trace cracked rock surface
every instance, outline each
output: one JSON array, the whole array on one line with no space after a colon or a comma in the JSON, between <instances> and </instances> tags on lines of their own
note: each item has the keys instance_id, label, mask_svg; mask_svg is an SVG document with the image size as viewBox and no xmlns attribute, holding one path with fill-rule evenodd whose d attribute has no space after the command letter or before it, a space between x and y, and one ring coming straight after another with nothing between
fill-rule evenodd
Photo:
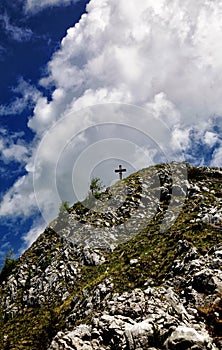
<instances>
[{"instance_id":1,"label":"cracked rock surface","mask_svg":"<svg viewBox=\"0 0 222 350\"><path fill-rule=\"evenodd\" d=\"M175 162L172 166L162 165L145 169L118 183L101 195L101 200L94 203L95 207L90 209L79 203L73 205L68 212L62 213L16 262L1 271L0 278L0 349L5 350L79 350L222 350L222 216L222 169L195 168L183 163L179 166Z\"/></svg>"},{"instance_id":2,"label":"cracked rock surface","mask_svg":"<svg viewBox=\"0 0 222 350\"><path fill-rule=\"evenodd\" d=\"M143 290L138 288L122 294L114 293L112 283L108 280L93 291L93 295L97 295L97 301L102 311L94 313L91 307L92 317L89 324L82 324L67 332L59 332L53 340L48 350L62 349L62 345L66 349L125 349L129 350L150 349L192 349L215 350L220 348L221 342L217 347L209 332L206 321L197 310L221 303L222 285L222 271L218 266L222 264L221 253L222 246L218 246L204 256L198 257L193 253L193 249L189 250L182 260L175 262L168 280L159 287L153 286L153 281L149 281ZM85 296L84 305L96 305L96 301L90 296ZM72 313L76 314L84 301L74 307ZM72 322L67 322L67 328L72 328ZM180 276L176 274L180 263ZM214 283L212 288L212 282L210 276L214 276ZM221 313L215 316L221 319ZM218 265L214 265L216 260ZM197 279L199 284L195 283ZM206 273L206 265L208 268ZM99 296L103 293L103 297Z\"/></svg>"}]
</instances>

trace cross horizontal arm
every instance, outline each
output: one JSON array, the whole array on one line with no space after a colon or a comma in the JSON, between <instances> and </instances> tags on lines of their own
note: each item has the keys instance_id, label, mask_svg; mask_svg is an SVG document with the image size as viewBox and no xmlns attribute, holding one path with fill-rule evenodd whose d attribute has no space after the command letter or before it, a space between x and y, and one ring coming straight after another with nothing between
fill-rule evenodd
<instances>
[{"instance_id":1,"label":"cross horizontal arm","mask_svg":"<svg viewBox=\"0 0 222 350\"><path fill-rule=\"evenodd\" d=\"M126 172L126 169L119 169L114 171L117 173L122 172Z\"/></svg>"}]
</instances>

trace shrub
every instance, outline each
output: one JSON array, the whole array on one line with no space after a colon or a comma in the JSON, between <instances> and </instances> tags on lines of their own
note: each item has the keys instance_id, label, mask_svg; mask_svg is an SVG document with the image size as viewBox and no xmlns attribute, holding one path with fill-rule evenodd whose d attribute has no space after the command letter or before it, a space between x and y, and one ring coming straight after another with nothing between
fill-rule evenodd
<instances>
[{"instance_id":1,"label":"shrub","mask_svg":"<svg viewBox=\"0 0 222 350\"><path fill-rule=\"evenodd\" d=\"M6 254L5 259L5 261L2 269L0 273L0 283L8 277L11 273L16 264L16 259L14 257L14 253L12 249Z\"/></svg>"}]
</instances>

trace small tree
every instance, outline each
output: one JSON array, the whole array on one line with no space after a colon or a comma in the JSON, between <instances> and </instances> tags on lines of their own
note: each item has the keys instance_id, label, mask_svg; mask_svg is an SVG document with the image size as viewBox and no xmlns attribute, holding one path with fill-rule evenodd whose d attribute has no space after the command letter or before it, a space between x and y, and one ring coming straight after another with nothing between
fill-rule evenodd
<instances>
[{"instance_id":1,"label":"small tree","mask_svg":"<svg viewBox=\"0 0 222 350\"><path fill-rule=\"evenodd\" d=\"M0 273L0 282L1 282L7 278L11 273L16 264L16 259L14 257L14 252L12 248L7 254L6 253L4 265Z\"/></svg>"},{"instance_id":2,"label":"small tree","mask_svg":"<svg viewBox=\"0 0 222 350\"><path fill-rule=\"evenodd\" d=\"M101 191L104 187L101 181L98 177L92 179L90 184L90 188L92 195L94 195L96 198L100 196Z\"/></svg>"},{"instance_id":3,"label":"small tree","mask_svg":"<svg viewBox=\"0 0 222 350\"><path fill-rule=\"evenodd\" d=\"M59 210L59 214L58 216L56 228L59 229L63 228L65 224L67 224L68 217L69 213L69 205L67 201L63 201L60 206Z\"/></svg>"},{"instance_id":4,"label":"small tree","mask_svg":"<svg viewBox=\"0 0 222 350\"><path fill-rule=\"evenodd\" d=\"M67 201L63 201L60 206L59 211L59 216L63 216L67 214L68 212L69 214L69 208L70 210L69 205L69 203Z\"/></svg>"}]
</instances>

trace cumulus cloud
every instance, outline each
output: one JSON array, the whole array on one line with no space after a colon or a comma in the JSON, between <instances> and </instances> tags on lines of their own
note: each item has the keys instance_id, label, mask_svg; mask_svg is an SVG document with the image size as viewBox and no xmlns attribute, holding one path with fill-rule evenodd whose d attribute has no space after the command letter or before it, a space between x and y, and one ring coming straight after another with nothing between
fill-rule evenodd
<instances>
[{"instance_id":1,"label":"cumulus cloud","mask_svg":"<svg viewBox=\"0 0 222 350\"><path fill-rule=\"evenodd\" d=\"M4 15L0 15L0 21L2 22L3 28L8 35L13 39L18 42L29 41L31 38L33 34L33 33L30 28L25 28L19 27L15 25L11 24L9 17L6 12Z\"/></svg>"},{"instance_id":2,"label":"cumulus cloud","mask_svg":"<svg viewBox=\"0 0 222 350\"><path fill-rule=\"evenodd\" d=\"M98 0L91 0L87 7L87 14L83 15L79 23L68 30L61 43L61 47L53 56L48 65L48 74L40 82L45 88L55 86L50 101L43 95L37 96L32 117L30 117L28 125L36 134L39 141L46 137L48 143L46 148L33 153L33 156L26 168L29 172L25 179L25 185L10 189L10 196L5 197L3 214L13 212L13 205L17 206L18 195L27 195L31 189L30 180L33 174L39 179L37 191L45 204L43 211L52 211L50 205L57 205L62 195L56 192L51 204L46 200L49 196L48 185L53 182L63 184L64 192L69 192L70 182L61 180L66 179L65 170L59 169L55 175L55 162L59 164L68 140L80 130L96 124L110 121L110 113L77 113L80 109L102 103L120 103L142 107L148 112L134 115L115 114L114 123L122 122L126 124L131 120L135 129L149 130L150 139L158 146L172 159L183 159L182 155L201 165L205 160L205 155L201 153L201 145L206 145L213 165L221 163L221 150L218 139L220 132L217 126L221 123L222 109L221 97L222 57L222 33L221 20L222 6L219 0L212 1L204 0L191 1L173 0L144 0L139 2L119 0L102 1ZM151 158L148 163L162 161L152 144L149 142L146 150ZM81 142L88 147L94 142L94 131L90 133L84 132ZM27 9L33 10L54 3L49 1L40 1L37 6L33 1L27 1ZM63 168L77 156L79 143L73 142L73 153L68 156ZM49 129L64 118L65 122L58 124L55 133ZM114 128L114 134L118 135L118 128ZM138 162L141 166L146 166L144 156L144 164ZM158 130L158 125L166 125L163 127ZM140 137L134 142L139 142ZM135 155L139 153L137 148Z\"/></svg>"},{"instance_id":3,"label":"cumulus cloud","mask_svg":"<svg viewBox=\"0 0 222 350\"><path fill-rule=\"evenodd\" d=\"M180 116L180 122L184 125L190 125L194 123L203 124L213 114L221 115L220 79L222 47L220 37L222 33L220 22L220 2L198 1L194 2L170 1L164 0L155 5L153 1L147 0L138 4L132 1L128 2L127 6L121 1L101 2L97 0L92 0L87 7L89 15L84 15L79 24L69 29L61 44L61 48L54 56L49 65L49 76L41 81L44 86L53 82L58 90L58 96L54 95L50 108L59 103L65 110L70 102L73 107L80 108L92 103L109 101L131 103L141 106L145 106L154 100L160 109L165 108L167 99L169 104L174 105L176 113ZM161 102L157 97L162 93L166 96L162 107ZM38 125L38 112L33 119ZM54 118L59 118L57 113Z\"/></svg>"},{"instance_id":4,"label":"cumulus cloud","mask_svg":"<svg viewBox=\"0 0 222 350\"><path fill-rule=\"evenodd\" d=\"M25 10L28 12L37 12L45 8L53 6L63 6L68 5L72 3L80 1L81 0L26 0L25 3Z\"/></svg>"},{"instance_id":5,"label":"cumulus cloud","mask_svg":"<svg viewBox=\"0 0 222 350\"><path fill-rule=\"evenodd\" d=\"M36 211L37 207L35 196L35 194L33 191L33 187L32 178L29 176L23 176L18 179L10 189L3 197L0 207L0 216L22 216L27 217L32 215Z\"/></svg>"}]
</instances>

